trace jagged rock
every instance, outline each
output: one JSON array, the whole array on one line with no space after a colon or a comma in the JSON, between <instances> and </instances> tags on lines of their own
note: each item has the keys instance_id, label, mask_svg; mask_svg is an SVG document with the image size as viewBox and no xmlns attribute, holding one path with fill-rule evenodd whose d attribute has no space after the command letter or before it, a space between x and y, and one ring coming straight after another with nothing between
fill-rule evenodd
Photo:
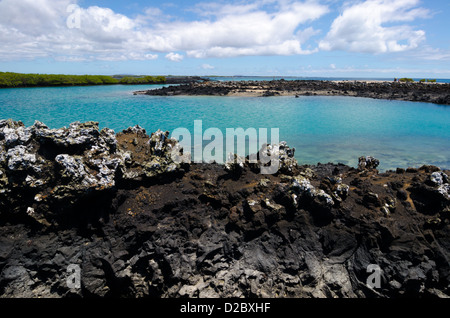
<instances>
[{"instance_id":1,"label":"jagged rock","mask_svg":"<svg viewBox=\"0 0 450 318\"><path fill-rule=\"evenodd\" d=\"M443 172L433 172L430 176L430 181L432 185L440 186L441 185L445 183L448 183L449 179L447 175Z\"/></svg>"},{"instance_id":2,"label":"jagged rock","mask_svg":"<svg viewBox=\"0 0 450 318\"><path fill-rule=\"evenodd\" d=\"M290 148L285 141L281 141L278 146L279 156L280 165L279 170L280 173L289 174L294 173L295 169L299 166L298 165L297 161L294 156L295 154L295 148Z\"/></svg>"},{"instance_id":3,"label":"jagged rock","mask_svg":"<svg viewBox=\"0 0 450 318\"><path fill-rule=\"evenodd\" d=\"M9 170L23 170L32 169L39 170L39 168L34 166L37 161L36 154L29 152L25 146L20 145L15 147L8 150L6 156L7 162L7 166Z\"/></svg>"},{"instance_id":4,"label":"jagged rock","mask_svg":"<svg viewBox=\"0 0 450 318\"><path fill-rule=\"evenodd\" d=\"M31 128L25 128L22 123L13 122L9 120L10 121L4 121L0 122L0 139L3 139L5 143L8 147L14 146L20 144L24 144L28 142L31 137Z\"/></svg>"},{"instance_id":5,"label":"jagged rock","mask_svg":"<svg viewBox=\"0 0 450 318\"><path fill-rule=\"evenodd\" d=\"M316 192L315 187L311 185L310 180L302 176L297 176L292 179L292 189L301 195L306 194L311 197L313 197L314 196Z\"/></svg>"},{"instance_id":6,"label":"jagged rock","mask_svg":"<svg viewBox=\"0 0 450 318\"><path fill-rule=\"evenodd\" d=\"M366 157L360 157L358 161L358 169L361 171L375 169L377 168L379 164L379 160L374 158L375 157L368 156L364 156Z\"/></svg>"},{"instance_id":7,"label":"jagged rock","mask_svg":"<svg viewBox=\"0 0 450 318\"><path fill-rule=\"evenodd\" d=\"M165 148L166 143L165 142L169 135L169 132L163 132L159 130L153 133L152 132L149 142L151 148L152 154L160 156L163 155Z\"/></svg>"},{"instance_id":8,"label":"jagged rock","mask_svg":"<svg viewBox=\"0 0 450 318\"><path fill-rule=\"evenodd\" d=\"M140 137L145 137L146 135L146 130L138 125L135 125L135 126L127 128L128 129L123 130L123 133L127 134L131 134L130 133L138 135Z\"/></svg>"},{"instance_id":9,"label":"jagged rock","mask_svg":"<svg viewBox=\"0 0 450 318\"><path fill-rule=\"evenodd\" d=\"M64 178L70 179L70 181L77 185L80 185L87 188L94 187L97 183L95 178L87 171L83 162L82 158L76 157L71 156L66 154L60 154L55 157L55 161L61 166L61 177Z\"/></svg>"},{"instance_id":10,"label":"jagged rock","mask_svg":"<svg viewBox=\"0 0 450 318\"><path fill-rule=\"evenodd\" d=\"M161 131L149 135L137 125L117 134L106 128L99 131L97 123L74 123L67 128L51 129L39 122L28 128L17 122L0 120L0 270L0 297L344 297L449 297L450 271L449 216L450 206L448 173L429 166L406 173L363 173L377 167L377 160L363 157L361 169L332 164L299 166L294 159L294 150L283 143L264 148L273 151L278 147L279 173L261 175L259 163L251 165L247 158L229 165L181 163L172 161L173 150L184 156L177 142ZM70 264L80 265L81 289L67 286L68 268ZM369 264L381 268L380 288L367 286Z\"/></svg>"},{"instance_id":11,"label":"jagged rock","mask_svg":"<svg viewBox=\"0 0 450 318\"><path fill-rule=\"evenodd\" d=\"M437 192L442 195L443 198L448 201L449 199L450 201L450 184L446 183L446 184L439 185L438 189L437 187Z\"/></svg>"},{"instance_id":12,"label":"jagged rock","mask_svg":"<svg viewBox=\"0 0 450 318\"><path fill-rule=\"evenodd\" d=\"M297 176L292 179L292 189L299 195L303 197L307 197L313 199L318 199L318 202L323 202L327 206L333 206L334 202L331 196L321 189L317 189L312 185L308 179L302 176Z\"/></svg>"},{"instance_id":13,"label":"jagged rock","mask_svg":"<svg viewBox=\"0 0 450 318\"><path fill-rule=\"evenodd\" d=\"M224 169L233 175L237 175L239 176L241 174L245 167L245 158L238 156L237 154L229 153L226 161L224 165Z\"/></svg>"},{"instance_id":14,"label":"jagged rock","mask_svg":"<svg viewBox=\"0 0 450 318\"><path fill-rule=\"evenodd\" d=\"M334 177L327 177L322 180L320 186L323 189L328 193L329 193L335 202L338 203L342 202L347 197L349 190L349 186L345 184L342 183L342 178L333 176Z\"/></svg>"},{"instance_id":15,"label":"jagged rock","mask_svg":"<svg viewBox=\"0 0 450 318\"><path fill-rule=\"evenodd\" d=\"M143 179L156 177L169 172L175 172L180 169L183 163L190 162L190 153L184 153L182 148L174 138L168 138L169 132L163 132L159 130L151 134L151 136L147 135L145 129L135 126L127 129L118 134L119 140L126 139L120 145L118 153L121 159L121 163L120 168L124 179L130 181L139 181Z\"/></svg>"},{"instance_id":16,"label":"jagged rock","mask_svg":"<svg viewBox=\"0 0 450 318\"><path fill-rule=\"evenodd\" d=\"M11 191L8 188L8 184L9 182L6 173L4 171L0 170L0 194Z\"/></svg>"},{"instance_id":17,"label":"jagged rock","mask_svg":"<svg viewBox=\"0 0 450 318\"><path fill-rule=\"evenodd\" d=\"M278 165L273 169L268 169L269 174L277 174L279 173L292 175L296 170L298 166L297 160L294 157L295 152L295 148L290 148L285 141L281 141L280 143L276 144L271 144L265 145L260 149L259 157L262 161L261 157L264 156L266 162L262 166L270 166L274 164Z\"/></svg>"},{"instance_id":18,"label":"jagged rock","mask_svg":"<svg viewBox=\"0 0 450 318\"><path fill-rule=\"evenodd\" d=\"M82 150L86 150L86 148L95 143L100 134L98 128L98 122L89 122L85 123L76 122L69 124L69 128L51 129L41 123L35 123L34 130L34 135L59 147L66 148L73 148L78 147Z\"/></svg>"}]
</instances>

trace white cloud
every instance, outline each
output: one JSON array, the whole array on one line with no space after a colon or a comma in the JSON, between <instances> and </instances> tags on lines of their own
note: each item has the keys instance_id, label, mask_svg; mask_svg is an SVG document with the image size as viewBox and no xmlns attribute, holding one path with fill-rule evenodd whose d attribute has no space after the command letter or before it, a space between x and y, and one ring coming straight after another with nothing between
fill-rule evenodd
<instances>
[{"instance_id":1,"label":"white cloud","mask_svg":"<svg viewBox=\"0 0 450 318\"><path fill-rule=\"evenodd\" d=\"M421 8L416 8L420 0L368 0L363 2L358 2L355 4L346 6L342 14L334 20L330 30L326 36L319 44L319 48L323 50L340 50L356 52L373 53L399 52L416 48L419 44L425 40L425 32L422 30L415 30L411 25L397 23L409 22L419 18L426 18L430 14L428 10Z\"/></svg>"},{"instance_id":2,"label":"white cloud","mask_svg":"<svg viewBox=\"0 0 450 318\"><path fill-rule=\"evenodd\" d=\"M328 12L328 8L313 1L302 2L280 1L283 5L273 12L265 11L255 4L242 6L236 8L224 7L217 15L217 19L191 22L173 26L176 30L168 28L166 34L166 39L171 39L171 43L176 43L177 47L187 51L188 56L201 58L206 57L224 57L250 55L279 55L310 54L315 50L302 50L302 44L315 34L313 28L307 28L305 33L298 29L302 24L316 20Z\"/></svg>"},{"instance_id":3,"label":"white cloud","mask_svg":"<svg viewBox=\"0 0 450 318\"><path fill-rule=\"evenodd\" d=\"M319 34L321 32L318 30L316 30L312 27L305 28L307 29L297 31L296 36L300 43L304 43L309 40L312 36Z\"/></svg>"},{"instance_id":4,"label":"white cloud","mask_svg":"<svg viewBox=\"0 0 450 318\"><path fill-rule=\"evenodd\" d=\"M72 2L68 0L50 1L46 0L2 0L0 3L0 23L5 29L14 30L19 33L37 36L42 35L44 29L53 30L59 27L66 20L61 13L66 11L67 6Z\"/></svg>"},{"instance_id":5,"label":"white cloud","mask_svg":"<svg viewBox=\"0 0 450 318\"><path fill-rule=\"evenodd\" d=\"M191 8L197 15L197 19L188 21L165 14L162 8L143 8L142 13L132 17L117 13L110 9L94 6L78 8L80 27L69 28L67 23L70 13L66 11L69 5L78 3L78 0L0 0L0 59L32 59L40 57L51 57L61 61L120 60L153 60L158 58L157 53L165 54L166 59L179 62L186 57L197 58L272 55L300 55L316 53L318 49L376 53L406 51L418 47L425 39L425 32L414 28L410 22L430 15L429 11L419 7L419 0L383 0L349 1L344 7L341 15L334 20L328 33L317 47L311 47L311 38L319 33L311 24L329 12L328 1L312 0L261 0L225 2L207 2L195 5ZM438 56L448 56L447 52L440 51L431 58Z\"/></svg>"},{"instance_id":6,"label":"white cloud","mask_svg":"<svg viewBox=\"0 0 450 318\"><path fill-rule=\"evenodd\" d=\"M67 20L72 13L67 11L69 5L78 3L73 0L1 0L0 5L0 51L0 59L17 59L41 57L52 57L61 60L92 60L155 59L155 53L167 53L166 58L180 62L185 55L171 52L185 52L188 57L224 57L246 55L277 55L310 54L317 50L303 50L302 45L317 32L310 25L302 29L302 25L318 19L329 11L327 6L319 4L317 0L307 0L303 2L292 0L254 0L243 4L207 3L196 7L199 18L193 21L183 21L179 19L172 19L158 8L147 8L133 18L117 13L110 9L93 6L78 9L79 27L68 28Z\"/></svg>"},{"instance_id":7,"label":"white cloud","mask_svg":"<svg viewBox=\"0 0 450 318\"><path fill-rule=\"evenodd\" d=\"M435 61L450 61L450 50L448 49L436 49L426 45L424 46L423 46L419 49L408 52L408 55L404 58L412 58L424 60Z\"/></svg>"},{"instance_id":8,"label":"white cloud","mask_svg":"<svg viewBox=\"0 0 450 318\"><path fill-rule=\"evenodd\" d=\"M156 54L149 54L133 52L129 52L131 53L124 54L124 60L135 60L137 61L142 60L140 61L147 60L154 60L158 58L158 55Z\"/></svg>"},{"instance_id":9,"label":"white cloud","mask_svg":"<svg viewBox=\"0 0 450 318\"><path fill-rule=\"evenodd\" d=\"M202 63L201 68L205 70L210 70L215 69L215 67L209 64L203 64Z\"/></svg>"},{"instance_id":10,"label":"white cloud","mask_svg":"<svg viewBox=\"0 0 450 318\"><path fill-rule=\"evenodd\" d=\"M165 57L167 59L174 62L181 62L184 58L184 56L177 53L172 52L168 53Z\"/></svg>"},{"instance_id":11,"label":"white cloud","mask_svg":"<svg viewBox=\"0 0 450 318\"><path fill-rule=\"evenodd\" d=\"M269 45L265 45L246 47L224 47L216 46L211 48L196 50L191 50L186 52L189 57L200 58L204 58L217 57L221 58L241 56L282 55L295 55L310 54L315 52L318 50L303 50L301 47L299 42L295 40L290 40L282 43Z\"/></svg>"},{"instance_id":12,"label":"white cloud","mask_svg":"<svg viewBox=\"0 0 450 318\"><path fill-rule=\"evenodd\" d=\"M225 4L217 2L204 2L198 3L190 10L201 16L206 16L204 17L213 16L217 17L229 15L243 14L248 13L257 9L259 5L257 1L253 2L254 3L240 4L236 3L232 4Z\"/></svg>"},{"instance_id":13,"label":"white cloud","mask_svg":"<svg viewBox=\"0 0 450 318\"><path fill-rule=\"evenodd\" d=\"M56 1L44 0L2 0L0 4L0 26L2 42L9 44L0 46L0 58L31 58L49 56L62 60L88 60L92 59L107 60L139 59L154 59L155 55L140 49L135 50L130 40L137 25L133 20L123 15L116 13L110 9L93 6L86 8L79 8L74 11L67 10L74 0L60 0ZM79 17L80 25L74 25L67 23L69 18L75 14Z\"/></svg>"}]
</instances>

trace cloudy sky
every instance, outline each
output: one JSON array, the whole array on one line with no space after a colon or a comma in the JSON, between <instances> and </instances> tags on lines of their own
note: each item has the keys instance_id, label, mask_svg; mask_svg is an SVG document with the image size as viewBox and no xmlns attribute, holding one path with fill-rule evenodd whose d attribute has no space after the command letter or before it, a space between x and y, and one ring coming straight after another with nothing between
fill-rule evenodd
<instances>
[{"instance_id":1,"label":"cloudy sky","mask_svg":"<svg viewBox=\"0 0 450 318\"><path fill-rule=\"evenodd\" d=\"M360 77L415 77L450 78L450 0L252 0L212 1L190 0L154 1L142 0L0 0L0 71L79 74L234 75Z\"/></svg>"}]
</instances>

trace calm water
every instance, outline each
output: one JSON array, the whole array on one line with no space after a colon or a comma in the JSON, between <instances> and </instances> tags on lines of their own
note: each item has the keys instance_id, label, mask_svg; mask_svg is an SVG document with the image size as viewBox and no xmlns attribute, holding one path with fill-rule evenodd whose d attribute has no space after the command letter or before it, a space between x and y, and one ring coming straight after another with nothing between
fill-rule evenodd
<instances>
[{"instance_id":1,"label":"calm water","mask_svg":"<svg viewBox=\"0 0 450 318\"><path fill-rule=\"evenodd\" d=\"M92 120L100 122L100 127L109 127L117 132L137 124L146 129L148 133L159 129L172 131L182 126L193 132L194 120L203 120L203 131L211 127L217 127L225 134L226 128L279 128L280 138L296 149L296 157L300 164L311 164L331 162L340 162L356 167L358 156L371 155L379 159L381 170L432 164L445 168L450 168L450 107L431 104L346 97L269 97L263 98L241 97L178 97L134 96L131 92L150 88L147 86L127 86L116 85L110 86L41 88L0 89L0 119L10 118L23 121L28 127L38 120L53 128L68 126L71 122Z\"/></svg>"}]
</instances>

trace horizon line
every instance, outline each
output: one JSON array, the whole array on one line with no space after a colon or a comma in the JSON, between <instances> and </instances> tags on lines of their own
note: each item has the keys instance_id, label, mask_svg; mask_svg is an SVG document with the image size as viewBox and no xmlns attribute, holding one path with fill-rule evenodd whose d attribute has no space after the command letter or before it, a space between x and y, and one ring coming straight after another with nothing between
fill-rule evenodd
<instances>
[{"instance_id":1,"label":"horizon line","mask_svg":"<svg viewBox=\"0 0 450 318\"><path fill-rule=\"evenodd\" d=\"M119 76L154 76L177 77L240 77L273 78L328 78L333 79L333 78L356 79L392 79L396 78L409 77L407 76L391 76L383 77L373 76L375 77L367 76L316 76L294 75L244 75L240 74L236 75L221 75L215 74L201 75L197 74L189 75L158 74L133 74L129 73L111 74L85 74L63 73L27 73L7 71L1 71L0 69L0 73L32 74L47 75L65 75L82 76L86 75L107 76L112 76L110 77ZM410 78L417 79L431 79L450 80L450 78L438 77L414 76Z\"/></svg>"}]
</instances>

